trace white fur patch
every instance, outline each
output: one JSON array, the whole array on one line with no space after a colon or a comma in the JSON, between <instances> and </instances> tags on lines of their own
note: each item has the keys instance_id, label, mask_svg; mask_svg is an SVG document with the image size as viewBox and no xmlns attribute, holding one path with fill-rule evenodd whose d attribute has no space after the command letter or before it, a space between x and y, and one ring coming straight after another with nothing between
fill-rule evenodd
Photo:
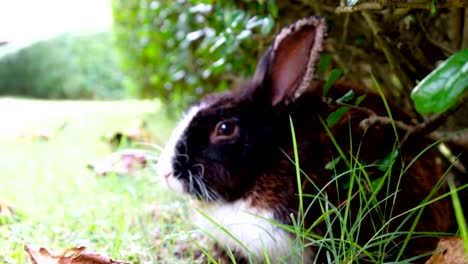
<instances>
[{"instance_id":1,"label":"white fur patch","mask_svg":"<svg viewBox=\"0 0 468 264\"><path fill-rule=\"evenodd\" d=\"M263 210L253 207L248 199L242 199L229 204L210 204L201 208L200 211L208 217L198 213L196 222L201 229L215 238L219 244L227 247L234 251L244 254L247 257L250 251L253 263L265 263L265 255L267 255L270 263L296 263L298 254L291 254L294 247L295 242L291 235L278 226L273 219L273 212L268 210Z\"/></svg>"},{"instance_id":2,"label":"white fur patch","mask_svg":"<svg viewBox=\"0 0 468 264\"><path fill-rule=\"evenodd\" d=\"M156 167L157 172L160 177L164 177L167 186L171 189L181 193L185 191L183 184L175 178L173 171L172 163L175 158L175 149L177 144L182 138L184 133L191 122L198 112L203 109L207 107L205 104L200 104L192 107L186 112L176 127L173 131L169 139L158 160Z\"/></svg>"}]
</instances>

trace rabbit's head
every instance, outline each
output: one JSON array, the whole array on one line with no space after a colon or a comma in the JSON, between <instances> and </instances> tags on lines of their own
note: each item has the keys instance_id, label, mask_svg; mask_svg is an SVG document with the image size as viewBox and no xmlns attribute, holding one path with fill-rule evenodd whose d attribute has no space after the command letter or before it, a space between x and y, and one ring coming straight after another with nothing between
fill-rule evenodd
<instances>
[{"instance_id":1,"label":"rabbit's head","mask_svg":"<svg viewBox=\"0 0 468 264\"><path fill-rule=\"evenodd\" d=\"M234 201L245 193L262 173L265 166L271 165L270 155L278 149L277 143L279 132L275 123L281 110L294 103L308 88L313 77L326 34L326 24L324 18L310 17L301 20L283 29L277 36L273 44L260 59L254 76L236 89L220 94L209 95L199 103L191 107L174 130L158 162L158 171L164 178L170 188L189 194L206 201Z\"/></svg>"}]
</instances>

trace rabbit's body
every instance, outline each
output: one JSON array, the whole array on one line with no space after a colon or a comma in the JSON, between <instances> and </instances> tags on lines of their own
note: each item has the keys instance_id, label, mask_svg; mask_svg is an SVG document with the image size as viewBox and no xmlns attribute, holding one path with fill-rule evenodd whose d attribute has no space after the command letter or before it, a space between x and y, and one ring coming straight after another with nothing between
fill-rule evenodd
<instances>
[{"instance_id":1,"label":"rabbit's body","mask_svg":"<svg viewBox=\"0 0 468 264\"><path fill-rule=\"evenodd\" d=\"M423 138L409 138L390 169L382 171L376 168L396 148L396 140L403 138L404 132L388 124L372 124L363 129L362 122L372 115L387 116L388 112L380 96L354 85L335 83L323 97L323 82L310 82L326 30L323 19L310 18L301 20L282 31L260 62L254 77L235 90L205 98L200 104L193 106L175 130L158 163L158 170L172 189L191 195L201 202L199 224L217 240L217 248L233 251L237 260L264 263L266 254L270 262L296 263L299 259L304 263L325 262L326 247L305 238L297 238L282 225L300 224L307 232L330 239L351 239L362 245L376 243L379 237L388 232L410 232L415 219L420 218L413 231L422 232L447 232L452 218L449 202L446 198L427 205L419 216L418 211L406 220L407 212L417 206L425 199L434 199L446 190L437 187L442 173L431 150L420 156L402 175L401 170L406 168L423 150L427 143ZM404 250L404 257L411 257L434 250L438 238L430 237L412 238ZM354 99L347 101L350 106L336 123L327 126L327 118L342 107L336 102L351 90L355 93ZM401 234L389 240L385 248L386 256L378 256L377 259L395 259L406 236ZM294 155L291 125L293 123L301 172L299 185ZM411 123L409 115L389 104L393 119ZM384 178L384 191L376 191L375 183ZM367 247L365 251L381 250L381 246ZM367 204L367 210L361 211L368 199L378 202ZM305 249L298 247L301 241L309 244ZM363 101L353 107L362 95L367 95ZM341 158L331 169L326 165ZM331 222L325 225L323 215L327 215ZM303 203L303 215L299 215L301 199ZM352 182L362 188L349 187ZM391 170L389 178L382 177ZM224 254L225 263L230 259ZM345 215L344 208L350 209ZM370 199L374 195L378 198Z\"/></svg>"}]
</instances>

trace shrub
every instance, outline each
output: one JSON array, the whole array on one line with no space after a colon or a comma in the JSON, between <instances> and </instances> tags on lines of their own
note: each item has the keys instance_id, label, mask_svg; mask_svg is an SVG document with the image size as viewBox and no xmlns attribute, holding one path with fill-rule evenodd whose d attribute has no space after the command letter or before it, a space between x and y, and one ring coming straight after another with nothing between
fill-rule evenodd
<instances>
[{"instance_id":1,"label":"shrub","mask_svg":"<svg viewBox=\"0 0 468 264\"><path fill-rule=\"evenodd\" d=\"M182 107L198 99L205 93L224 89L236 81L244 78L252 73L259 54L271 40L269 34L273 27L277 10L273 0L261 1L242 1L224 0L220 1L208 0L203 1L187 0L174 1L168 0L153 1L149 0L135 0L131 1L113 0L113 6L116 40L122 59L123 69L128 75L126 86L132 94L144 97L158 97L171 106Z\"/></svg>"},{"instance_id":2,"label":"shrub","mask_svg":"<svg viewBox=\"0 0 468 264\"><path fill-rule=\"evenodd\" d=\"M122 93L121 85L122 75L118 65L117 57L112 47L112 36L110 32L84 36L76 36L67 34L48 40L39 42L11 54L6 55L0 58L0 94L7 95L16 95L46 98L79 99L90 98L108 99L120 97Z\"/></svg>"}]
</instances>

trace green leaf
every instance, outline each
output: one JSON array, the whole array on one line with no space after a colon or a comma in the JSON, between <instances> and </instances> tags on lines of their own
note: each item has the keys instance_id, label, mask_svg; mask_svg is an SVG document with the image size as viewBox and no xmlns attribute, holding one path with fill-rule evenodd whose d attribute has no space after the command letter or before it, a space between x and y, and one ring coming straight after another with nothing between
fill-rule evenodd
<instances>
[{"instance_id":1,"label":"green leaf","mask_svg":"<svg viewBox=\"0 0 468 264\"><path fill-rule=\"evenodd\" d=\"M273 17L276 18L278 15L278 8L274 0L270 0L269 2L268 0L268 6L267 4L268 9Z\"/></svg>"},{"instance_id":2,"label":"green leaf","mask_svg":"<svg viewBox=\"0 0 468 264\"><path fill-rule=\"evenodd\" d=\"M437 2L436 0L432 0L431 2L430 9L430 14L431 16L435 16L437 13Z\"/></svg>"},{"instance_id":3,"label":"green leaf","mask_svg":"<svg viewBox=\"0 0 468 264\"><path fill-rule=\"evenodd\" d=\"M419 83L413 90L411 96L415 104L416 110L420 113L443 113L455 104L460 97L468 88L468 49L465 49L450 57L442 63Z\"/></svg>"},{"instance_id":4,"label":"green leaf","mask_svg":"<svg viewBox=\"0 0 468 264\"><path fill-rule=\"evenodd\" d=\"M242 40L250 38L252 36L252 32L249 30L243 30L235 37L239 40Z\"/></svg>"},{"instance_id":5,"label":"green leaf","mask_svg":"<svg viewBox=\"0 0 468 264\"><path fill-rule=\"evenodd\" d=\"M247 29L251 29L261 26L263 23L262 19L256 16L253 17L247 21L246 28Z\"/></svg>"},{"instance_id":6,"label":"green leaf","mask_svg":"<svg viewBox=\"0 0 468 264\"><path fill-rule=\"evenodd\" d=\"M398 150L394 150L396 151L393 151L385 157L382 159L377 161L378 167L379 170L383 172L387 171L391 166L398 156L399 154Z\"/></svg>"},{"instance_id":7,"label":"green leaf","mask_svg":"<svg viewBox=\"0 0 468 264\"><path fill-rule=\"evenodd\" d=\"M365 94L360 96L356 99L355 104L357 106L359 106L361 102L365 100L364 99L368 96Z\"/></svg>"},{"instance_id":8,"label":"green leaf","mask_svg":"<svg viewBox=\"0 0 468 264\"><path fill-rule=\"evenodd\" d=\"M324 86L322 90L322 95L325 97L328 92L329 88L340 78L343 73L343 70L339 69L333 69L330 73ZM326 63L328 64L328 60Z\"/></svg>"},{"instance_id":9,"label":"green leaf","mask_svg":"<svg viewBox=\"0 0 468 264\"><path fill-rule=\"evenodd\" d=\"M220 36L220 38L219 36L213 46L211 46L210 50L208 51L213 52L226 42L227 38L224 36Z\"/></svg>"},{"instance_id":10,"label":"green leaf","mask_svg":"<svg viewBox=\"0 0 468 264\"><path fill-rule=\"evenodd\" d=\"M274 23L274 19L272 17L268 16L263 19L263 23L261 29L261 33L262 35L266 35L271 32L272 28L273 30Z\"/></svg>"},{"instance_id":11,"label":"green leaf","mask_svg":"<svg viewBox=\"0 0 468 264\"><path fill-rule=\"evenodd\" d=\"M346 106L345 106L338 108L338 109L330 114L327 118L327 123L328 127L332 127L333 126L339 121L343 114L351 108L352 107Z\"/></svg>"},{"instance_id":12,"label":"green leaf","mask_svg":"<svg viewBox=\"0 0 468 264\"><path fill-rule=\"evenodd\" d=\"M466 219L463 211L463 207L458 194L459 190L457 190L457 188L454 182L453 178L449 177L447 181L451 192L450 191L451 197L456 219L458 224L460 228L460 235L461 239L465 242L464 244L464 248L465 254L468 254L468 246L466 242L468 239L468 234L467 219Z\"/></svg>"},{"instance_id":13,"label":"green leaf","mask_svg":"<svg viewBox=\"0 0 468 264\"><path fill-rule=\"evenodd\" d=\"M353 90L349 90L347 93L335 101L340 103L343 102L348 102L354 99L355 93Z\"/></svg>"},{"instance_id":14,"label":"green leaf","mask_svg":"<svg viewBox=\"0 0 468 264\"><path fill-rule=\"evenodd\" d=\"M327 69L329 65L330 59L330 55L327 53L325 52L324 51L320 57L319 64L319 71L323 73L326 72Z\"/></svg>"},{"instance_id":15,"label":"green leaf","mask_svg":"<svg viewBox=\"0 0 468 264\"><path fill-rule=\"evenodd\" d=\"M341 157L337 157L339 158L335 158L326 164L325 167L326 170L334 170L336 166L341 159Z\"/></svg>"}]
</instances>

